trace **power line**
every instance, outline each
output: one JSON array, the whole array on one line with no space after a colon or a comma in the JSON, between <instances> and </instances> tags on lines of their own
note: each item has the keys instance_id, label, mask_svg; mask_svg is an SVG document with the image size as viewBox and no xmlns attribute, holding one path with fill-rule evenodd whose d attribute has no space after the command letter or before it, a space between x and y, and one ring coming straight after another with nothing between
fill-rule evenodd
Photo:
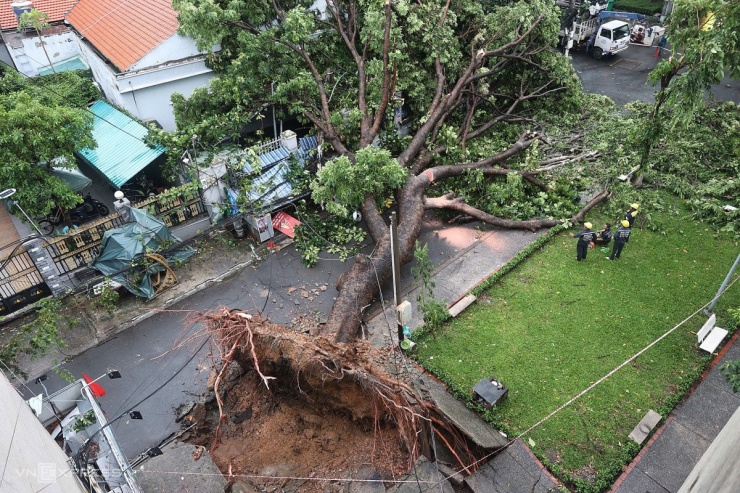
<instances>
[{"instance_id":1,"label":"power line","mask_svg":"<svg viewBox=\"0 0 740 493\"><path fill-rule=\"evenodd\" d=\"M134 135L103 117L91 111L89 108L86 107L81 109L91 114L96 118L100 119L125 134L147 145L146 139ZM58 97L64 99L64 96L56 92L48 86L35 84L31 87L48 91ZM25 78L32 81L35 79L21 72L16 68L3 61L2 62L3 64L14 70Z\"/></svg>"},{"instance_id":2,"label":"power line","mask_svg":"<svg viewBox=\"0 0 740 493\"><path fill-rule=\"evenodd\" d=\"M504 445L500 447L473 463L468 465L468 467L476 466L494 455L507 448L517 440L540 426L564 409L582 397L636 359L683 325L699 313L711 303L711 301L706 303L686 318L654 340L632 356L600 378L566 402L528 428ZM738 277L729 284L727 288L731 287L740 277Z\"/></svg>"}]
</instances>

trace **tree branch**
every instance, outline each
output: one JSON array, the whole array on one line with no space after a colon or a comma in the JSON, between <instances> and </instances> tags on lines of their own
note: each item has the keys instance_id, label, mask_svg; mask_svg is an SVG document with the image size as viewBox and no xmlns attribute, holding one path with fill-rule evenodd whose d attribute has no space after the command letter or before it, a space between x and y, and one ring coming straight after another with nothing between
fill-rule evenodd
<instances>
[{"instance_id":1,"label":"tree branch","mask_svg":"<svg viewBox=\"0 0 740 493\"><path fill-rule=\"evenodd\" d=\"M393 89L391 86L391 76L389 68L390 35L391 27L391 11L390 0L385 0L385 12L386 16L385 25L383 47L383 78L381 91L382 97L378 108L376 111L375 118L370 133L371 133L369 145L374 139L378 132L382 123Z\"/></svg>"},{"instance_id":2,"label":"tree branch","mask_svg":"<svg viewBox=\"0 0 740 493\"><path fill-rule=\"evenodd\" d=\"M538 229L552 227L560 223L558 220L546 219L537 219L522 221L504 219L487 213L467 204L462 197L455 197L453 193L449 193L440 197L430 198L424 198L424 207L427 209L442 209L453 210L465 214L483 222L489 224L499 227L511 229L522 229L531 231L535 231Z\"/></svg>"},{"instance_id":3,"label":"tree branch","mask_svg":"<svg viewBox=\"0 0 740 493\"><path fill-rule=\"evenodd\" d=\"M378 243L380 240L388 231L387 225L380 214L375 200L371 194L367 194L361 208L365 222L368 227L369 232L375 243Z\"/></svg>"}]
</instances>

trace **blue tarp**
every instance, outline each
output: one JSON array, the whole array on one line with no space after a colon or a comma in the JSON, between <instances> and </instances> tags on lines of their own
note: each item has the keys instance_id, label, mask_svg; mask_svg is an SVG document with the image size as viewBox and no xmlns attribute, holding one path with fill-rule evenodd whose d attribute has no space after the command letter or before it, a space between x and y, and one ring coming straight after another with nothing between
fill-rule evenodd
<instances>
[{"instance_id":1,"label":"blue tarp","mask_svg":"<svg viewBox=\"0 0 740 493\"><path fill-rule=\"evenodd\" d=\"M149 299L155 297L155 291L151 282L151 274L164 270L160 264L149 265L145 274L144 268L127 270L138 261L147 253L156 252L167 245L181 241L172 234L164 223L141 209L131 208L131 222L121 227L106 231L103 236L99 255L89 266L122 285L133 294ZM195 250L189 246L178 249L167 257L168 263L175 259L183 260L195 254Z\"/></svg>"}]
</instances>

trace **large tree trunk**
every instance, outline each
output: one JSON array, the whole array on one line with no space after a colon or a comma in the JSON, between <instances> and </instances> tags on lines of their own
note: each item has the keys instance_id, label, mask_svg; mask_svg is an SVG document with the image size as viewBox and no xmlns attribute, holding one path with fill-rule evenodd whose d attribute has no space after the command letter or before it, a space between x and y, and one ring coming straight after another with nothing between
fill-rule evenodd
<instances>
[{"instance_id":1,"label":"large tree trunk","mask_svg":"<svg viewBox=\"0 0 740 493\"><path fill-rule=\"evenodd\" d=\"M357 255L352 269L340 278L337 288L340 292L334 304L323 331L326 334L335 334L337 342L350 342L358 337L363 309L371 304L381 289L392 277L392 268L389 227L377 241L376 247L370 256ZM422 195L423 189L413 177L408 179L399 199L399 208L400 218L398 226L398 236L401 265L405 264L412 259L416 240L420 235L424 210ZM374 212L367 209L376 207L374 202L366 201L362 211L367 216L373 213L377 216L377 208Z\"/></svg>"}]
</instances>

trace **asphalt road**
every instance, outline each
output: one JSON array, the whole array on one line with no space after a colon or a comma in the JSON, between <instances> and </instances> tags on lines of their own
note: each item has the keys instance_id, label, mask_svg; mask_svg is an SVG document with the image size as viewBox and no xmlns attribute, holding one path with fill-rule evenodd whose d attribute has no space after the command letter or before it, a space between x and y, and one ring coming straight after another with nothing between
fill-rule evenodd
<instances>
[{"instance_id":1,"label":"asphalt road","mask_svg":"<svg viewBox=\"0 0 740 493\"><path fill-rule=\"evenodd\" d=\"M106 395L98 400L110 419L125 415L111 426L125 454L131 458L156 445L180 428L174 421L175 409L184 402L195 400L204 391L211 366L210 352L213 348L201 338L176 347L201 330L201 326L188 320L197 311L203 312L225 306L231 308L262 312L272 321L283 324L300 323L300 317L308 315L320 318L328 315L337 292L334 286L339 275L351 266L351 261L343 262L324 252L318 265L310 270L304 267L292 245L268 256L262 261L200 291L160 312L156 312L114 338L73 358L58 367L79 378L83 371L94 379L112 369L119 370L123 378L114 380L104 378L99 381L106 391ZM441 264L474 241L478 232L474 225L448 227L443 231L441 221L426 222L421 239L430 245L430 258L435 265ZM68 383L54 372L48 370L45 385L50 394L62 388ZM41 386L30 381L23 393L25 399L42 392ZM414 282L407 264L402 271L402 285L409 286ZM144 420L130 420L125 413L132 408L142 413ZM152 394L145 402L137 403ZM246 259L252 252L245 252Z\"/></svg>"},{"instance_id":2,"label":"asphalt road","mask_svg":"<svg viewBox=\"0 0 740 493\"><path fill-rule=\"evenodd\" d=\"M647 77L659 62L659 58L654 58L655 48L631 45L628 49L616 55L599 60L595 60L591 55L580 52L572 52L572 63L582 82L585 91L605 95L611 98L618 105L623 105L629 102L639 100L647 102L653 102L657 88L647 82ZM740 80L725 78L721 84L712 86L713 95L718 100L740 103ZM664 52L663 58L667 58L669 54Z\"/></svg>"}]
</instances>

